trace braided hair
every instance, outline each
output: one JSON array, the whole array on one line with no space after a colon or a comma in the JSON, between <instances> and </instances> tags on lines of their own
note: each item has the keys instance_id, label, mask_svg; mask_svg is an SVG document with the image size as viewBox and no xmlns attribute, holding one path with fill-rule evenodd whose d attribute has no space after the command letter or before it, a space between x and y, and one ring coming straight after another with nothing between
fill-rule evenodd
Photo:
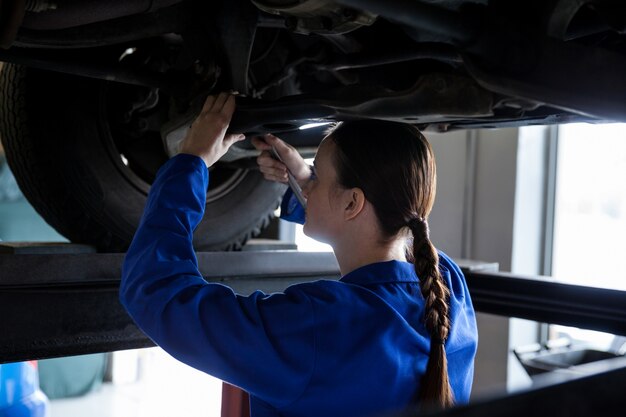
<instances>
[{"instance_id":1,"label":"braided hair","mask_svg":"<svg viewBox=\"0 0 626 417\"><path fill-rule=\"evenodd\" d=\"M449 318L449 291L439 269L439 256L430 239L427 219L434 202L436 186L436 169L432 147L418 129L411 125L384 121L367 120L340 122L328 131L327 135L338 148L334 156L339 185L348 188L360 188L374 208L379 225L385 237L391 240L408 229L412 234L412 248L407 250L407 257L413 263L420 282L420 289L425 302L424 314L425 326L432 337L427 368L415 397L422 407L448 407L454 404L453 394L449 382L445 344L451 326Z\"/></svg>"}]
</instances>

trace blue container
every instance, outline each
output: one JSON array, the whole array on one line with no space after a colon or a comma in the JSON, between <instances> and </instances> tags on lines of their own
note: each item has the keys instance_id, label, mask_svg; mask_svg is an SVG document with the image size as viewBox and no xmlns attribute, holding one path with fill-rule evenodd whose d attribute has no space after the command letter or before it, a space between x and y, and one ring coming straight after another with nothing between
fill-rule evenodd
<instances>
[{"instance_id":1,"label":"blue container","mask_svg":"<svg viewBox=\"0 0 626 417\"><path fill-rule=\"evenodd\" d=\"M0 417L49 417L50 413L49 398L40 390L39 383L39 378L36 361L20 362L4 364L0 364Z\"/></svg>"}]
</instances>

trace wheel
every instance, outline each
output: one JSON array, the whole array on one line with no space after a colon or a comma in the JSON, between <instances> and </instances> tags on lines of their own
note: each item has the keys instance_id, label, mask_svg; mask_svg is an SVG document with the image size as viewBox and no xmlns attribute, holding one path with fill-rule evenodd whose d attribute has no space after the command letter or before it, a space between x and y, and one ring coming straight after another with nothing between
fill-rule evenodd
<instances>
[{"instance_id":1,"label":"wheel","mask_svg":"<svg viewBox=\"0 0 626 417\"><path fill-rule=\"evenodd\" d=\"M43 218L71 242L93 244L102 252L124 252L130 243L140 219L151 183L159 167L167 160L158 131L161 124L167 116L168 101L166 97L154 97L155 91L120 84L66 75L5 64L0 75L0 133L9 165L24 195ZM285 186L264 180L259 171L216 165L211 172L205 215L194 236L194 247L198 250L238 250L251 237L259 233L269 222L284 190ZM135 99L129 104L128 100L133 94Z\"/></svg>"}]
</instances>

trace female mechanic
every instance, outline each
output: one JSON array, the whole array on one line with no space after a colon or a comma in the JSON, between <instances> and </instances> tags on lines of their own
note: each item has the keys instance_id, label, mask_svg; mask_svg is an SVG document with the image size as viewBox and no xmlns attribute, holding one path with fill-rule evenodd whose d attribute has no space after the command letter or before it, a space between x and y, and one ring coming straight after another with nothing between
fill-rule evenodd
<instances>
[{"instance_id":1,"label":"female mechanic","mask_svg":"<svg viewBox=\"0 0 626 417\"><path fill-rule=\"evenodd\" d=\"M477 341L475 315L465 281L459 267L442 252L438 252L430 241L427 220L435 195L435 160L430 145L418 130L407 125L377 121L342 122L321 141L313 168L309 168L294 148L272 135L252 141L262 153L257 160L262 173L269 180L286 182L287 166L301 184L307 203L306 214L289 189L283 200L281 217L304 223L305 234L332 245L342 276L339 281L323 280L290 286L282 293L265 294L258 291L247 297L236 294L227 286L206 282L199 273L192 243L193 232L203 216L210 168L243 135L226 134L235 106L235 96L224 93L209 97L182 144L181 152L162 166L151 188L145 210L123 264L120 300L136 323L158 345L181 361L249 392L252 417L273 416L360 417L381 415L414 407L445 407L469 401ZM273 145L284 163L269 157Z\"/></svg>"}]
</instances>

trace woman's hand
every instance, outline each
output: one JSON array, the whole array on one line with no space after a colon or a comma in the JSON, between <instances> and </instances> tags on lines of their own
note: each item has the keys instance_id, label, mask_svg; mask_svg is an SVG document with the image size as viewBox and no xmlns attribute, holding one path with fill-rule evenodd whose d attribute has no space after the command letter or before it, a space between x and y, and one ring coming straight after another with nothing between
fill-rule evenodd
<instances>
[{"instance_id":1,"label":"woman's hand","mask_svg":"<svg viewBox=\"0 0 626 417\"><path fill-rule=\"evenodd\" d=\"M181 145L180 152L198 156L203 159L207 167L210 167L226 153L231 145L246 138L243 134L225 134L229 125L235 109L235 96L227 93L221 93L217 96L209 95L206 100L202 110L198 117L193 122L191 127Z\"/></svg>"},{"instance_id":2,"label":"woman's hand","mask_svg":"<svg viewBox=\"0 0 626 417\"><path fill-rule=\"evenodd\" d=\"M252 138L252 143L255 148L262 151L257 160L261 172L266 179L284 183L288 183L287 169L289 169L301 187L309 180L311 173L310 168L295 148L273 135L267 134L262 138ZM273 158L271 152L273 145L283 162Z\"/></svg>"}]
</instances>

